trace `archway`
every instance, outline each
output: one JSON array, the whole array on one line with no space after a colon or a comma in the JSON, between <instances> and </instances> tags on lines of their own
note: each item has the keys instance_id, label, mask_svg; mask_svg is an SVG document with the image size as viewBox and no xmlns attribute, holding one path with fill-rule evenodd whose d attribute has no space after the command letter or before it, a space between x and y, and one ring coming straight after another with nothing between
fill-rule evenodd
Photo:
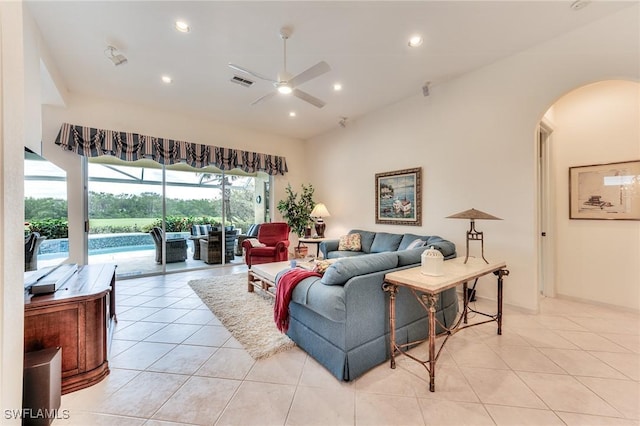
<instances>
[{"instance_id":1,"label":"archway","mask_svg":"<svg viewBox=\"0 0 640 426\"><path fill-rule=\"evenodd\" d=\"M539 261L542 267L539 278L543 285L541 289L543 294L556 294L560 297L619 306L636 310L640 309L640 291L637 285L640 280L640 267L636 264L640 254L640 222L625 220L577 220L569 218L569 167L627 161L640 159L640 84L632 81L608 80L583 86L568 92L554 103L545 114L543 122L553 129L546 159L549 172L549 184L545 200L539 200L541 223L545 217L551 219L548 229L539 229L553 242L539 241L541 250L551 250L551 253L541 254ZM539 193L544 191L539 182Z\"/></svg>"}]
</instances>

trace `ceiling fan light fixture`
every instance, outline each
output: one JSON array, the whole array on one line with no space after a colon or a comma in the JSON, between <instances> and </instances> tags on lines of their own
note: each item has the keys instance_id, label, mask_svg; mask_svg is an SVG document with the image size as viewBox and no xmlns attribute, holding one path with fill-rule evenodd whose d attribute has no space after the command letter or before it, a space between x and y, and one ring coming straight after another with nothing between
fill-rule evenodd
<instances>
[{"instance_id":1,"label":"ceiling fan light fixture","mask_svg":"<svg viewBox=\"0 0 640 426\"><path fill-rule=\"evenodd\" d=\"M288 84L279 84L277 88L278 92L285 95L291 94L293 90Z\"/></svg>"}]
</instances>

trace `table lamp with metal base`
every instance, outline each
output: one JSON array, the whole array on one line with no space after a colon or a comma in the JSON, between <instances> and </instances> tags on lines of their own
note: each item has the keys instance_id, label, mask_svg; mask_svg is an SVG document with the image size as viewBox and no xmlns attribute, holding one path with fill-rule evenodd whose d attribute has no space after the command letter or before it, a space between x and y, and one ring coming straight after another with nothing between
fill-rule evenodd
<instances>
[{"instance_id":1,"label":"table lamp with metal base","mask_svg":"<svg viewBox=\"0 0 640 426\"><path fill-rule=\"evenodd\" d=\"M482 258L487 264L489 263L486 259L484 255L483 232L475 230L475 219L496 220L502 220L502 219L481 211L472 208L468 210L449 216L447 218L470 219L470 228L466 234L466 254L464 263L467 263L469 255L469 241L480 241L481 245L481 252Z\"/></svg>"}]
</instances>

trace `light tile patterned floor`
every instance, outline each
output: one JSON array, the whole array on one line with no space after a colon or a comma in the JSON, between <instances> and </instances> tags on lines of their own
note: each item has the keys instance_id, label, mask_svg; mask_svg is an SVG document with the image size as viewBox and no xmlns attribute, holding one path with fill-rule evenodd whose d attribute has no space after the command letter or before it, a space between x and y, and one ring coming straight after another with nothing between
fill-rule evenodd
<instances>
[{"instance_id":1,"label":"light tile patterned floor","mask_svg":"<svg viewBox=\"0 0 640 426\"><path fill-rule=\"evenodd\" d=\"M424 368L405 357L400 357L397 369L391 370L386 362L351 383L339 382L298 347L258 362L252 359L187 285L188 280L223 274L246 272L246 266L235 267L118 281L118 323L110 354L111 374L98 385L63 396L61 409L68 410L69 420L55 420L55 425L166 425L187 424L210 425L594 425L639 425L640 418L640 314L557 299L543 299L538 316L505 309L503 336L495 335L495 323L464 330L449 341L438 363L435 394L428 391L428 378ZM425 345L412 349L416 354L425 356ZM477 302L489 310L494 303Z\"/></svg>"}]
</instances>

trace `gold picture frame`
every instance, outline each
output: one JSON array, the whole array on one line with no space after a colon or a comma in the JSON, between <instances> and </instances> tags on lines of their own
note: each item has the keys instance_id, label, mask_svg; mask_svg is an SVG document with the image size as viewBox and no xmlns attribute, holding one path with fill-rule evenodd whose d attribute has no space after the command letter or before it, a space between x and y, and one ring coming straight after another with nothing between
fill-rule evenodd
<instances>
[{"instance_id":1,"label":"gold picture frame","mask_svg":"<svg viewBox=\"0 0 640 426\"><path fill-rule=\"evenodd\" d=\"M375 218L377 224L387 224L421 226L422 212L422 208L421 201L422 197L421 167L375 174Z\"/></svg>"},{"instance_id":2,"label":"gold picture frame","mask_svg":"<svg viewBox=\"0 0 640 426\"><path fill-rule=\"evenodd\" d=\"M569 185L570 219L613 220L640 220L640 160L573 167L569 167Z\"/></svg>"}]
</instances>

